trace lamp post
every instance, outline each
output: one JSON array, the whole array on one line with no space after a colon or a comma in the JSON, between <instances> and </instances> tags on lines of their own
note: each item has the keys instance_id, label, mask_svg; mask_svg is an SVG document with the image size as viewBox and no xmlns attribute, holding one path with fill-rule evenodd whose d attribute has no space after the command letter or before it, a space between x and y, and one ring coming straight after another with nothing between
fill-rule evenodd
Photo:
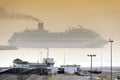
<instances>
[{"instance_id":1,"label":"lamp post","mask_svg":"<svg viewBox=\"0 0 120 80\"><path fill-rule=\"evenodd\" d=\"M110 76L111 80L112 80L112 44L114 41L110 39L109 38L110 46L110 51L111 55L110 56L111 60L110 65L111 63L111 66L110 73L111 71Z\"/></svg>"},{"instance_id":2,"label":"lamp post","mask_svg":"<svg viewBox=\"0 0 120 80\"><path fill-rule=\"evenodd\" d=\"M65 65L66 53L64 53L64 65Z\"/></svg>"},{"instance_id":3,"label":"lamp post","mask_svg":"<svg viewBox=\"0 0 120 80\"><path fill-rule=\"evenodd\" d=\"M45 48L47 49L47 58L49 58L49 48Z\"/></svg>"},{"instance_id":4,"label":"lamp post","mask_svg":"<svg viewBox=\"0 0 120 80\"><path fill-rule=\"evenodd\" d=\"M91 58L91 62L90 66L91 64L90 72L90 76L91 76L90 80L92 80L92 57L95 57L97 55L86 55Z\"/></svg>"},{"instance_id":5,"label":"lamp post","mask_svg":"<svg viewBox=\"0 0 120 80\"><path fill-rule=\"evenodd\" d=\"M103 65L102 56L102 52L101 54L101 80L103 80L103 72L102 63Z\"/></svg>"},{"instance_id":6,"label":"lamp post","mask_svg":"<svg viewBox=\"0 0 120 80\"><path fill-rule=\"evenodd\" d=\"M42 63L42 50L40 53L40 60L41 58L40 62Z\"/></svg>"}]
</instances>

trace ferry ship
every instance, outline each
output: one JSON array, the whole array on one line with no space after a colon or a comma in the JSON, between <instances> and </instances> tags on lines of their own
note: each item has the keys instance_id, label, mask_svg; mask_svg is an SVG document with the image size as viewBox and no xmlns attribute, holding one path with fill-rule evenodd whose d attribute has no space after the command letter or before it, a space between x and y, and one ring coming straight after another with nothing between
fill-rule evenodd
<instances>
[{"instance_id":1,"label":"ferry ship","mask_svg":"<svg viewBox=\"0 0 120 80\"><path fill-rule=\"evenodd\" d=\"M18 48L13 46L5 45L0 45L0 50L17 50Z\"/></svg>"},{"instance_id":2,"label":"ferry ship","mask_svg":"<svg viewBox=\"0 0 120 80\"><path fill-rule=\"evenodd\" d=\"M8 42L11 46L22 47L28 47L37 48L35 47L42 48L99 48L103 47L109 42L106 40L97 33L93 31L82 27L76 28L71 28L71 27L67 30L63 32L51 32L47 30L45 30L43 25L45 24L42 23L38 23L38 29L33 30L25 29L24 31L20 32L15 32L12 36L8 41Z\"/></svg>"}]
</instances>

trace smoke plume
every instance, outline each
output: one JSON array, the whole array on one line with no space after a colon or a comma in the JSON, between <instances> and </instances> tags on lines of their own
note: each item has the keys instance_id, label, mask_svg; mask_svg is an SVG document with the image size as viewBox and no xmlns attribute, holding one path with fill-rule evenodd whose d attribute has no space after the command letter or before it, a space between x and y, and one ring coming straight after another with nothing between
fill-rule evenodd
<instances>
[{"instance_id":1,"label":"smoke plume","mask_svg":"<svg viewBox=\"0 0 120 80\"><path fill-rule=\"evenodd\" d=\"M29 20L33 20L39 22L43 22L37 18L30 15L28 15L20 13L13 12L9 12L5 9L2 7L0 7L0 18L4 18L15 19L20 20L18 19L22 20L21 19L25 20L23 19Z\"/></svg>"}]
</instances>

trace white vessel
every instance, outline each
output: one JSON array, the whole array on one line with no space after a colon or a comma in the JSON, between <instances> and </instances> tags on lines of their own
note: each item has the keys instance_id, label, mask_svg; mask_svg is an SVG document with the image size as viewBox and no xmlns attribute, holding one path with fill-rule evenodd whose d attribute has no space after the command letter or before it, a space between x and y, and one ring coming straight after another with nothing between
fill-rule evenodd
<instances>
[{"instance_id":1,"label":"white vessel","mask_svg":"<svg viewBox=\"0 0 120 80\"><path fill-rule=\"evenodd\" d=\"M18 33L18 32L13 34L13 35L8 41L10 45L18 47L32 47L49 48L96 48L103 47L104 45L108 43L108 41L107 41L100 36L99 34L88 29L82 28L83 27L77 28L69 28L71 29L64 31L66 32L50 32L46 30L44 30L43 25L43 23L38 23L38 29L34 30L31 30L27 29L23 31Z\"/></svg>"}]
</instances>

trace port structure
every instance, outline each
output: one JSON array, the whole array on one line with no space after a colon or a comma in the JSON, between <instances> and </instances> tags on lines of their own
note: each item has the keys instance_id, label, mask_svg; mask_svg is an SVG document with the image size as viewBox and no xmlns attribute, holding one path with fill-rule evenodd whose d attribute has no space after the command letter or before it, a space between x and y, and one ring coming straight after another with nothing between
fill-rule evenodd
<instances>
[{"instance_id":1,"label":"port structure","mask_svg":"<svg viewBox=\"0 0 120 80\"><path fill-rule=\"evenodd\" d=\"M91 62L90 66L91 64L90 71L90 80L92 80L92 58L97 56L95 55L86 55L91 58Z\"/></svg>"},{"instance_id":2,"label":"port structure","mask_svg":"<svg viewBox=\"0 0 120 80\"><path fill-rule=\"evenodd\" d=\"M112 80L112 43L115 42L111 39L109 39L110 47L110 59L111 59L110 63L111 67L110 72L110 80Z\"/></svg>"}]
</instances>

